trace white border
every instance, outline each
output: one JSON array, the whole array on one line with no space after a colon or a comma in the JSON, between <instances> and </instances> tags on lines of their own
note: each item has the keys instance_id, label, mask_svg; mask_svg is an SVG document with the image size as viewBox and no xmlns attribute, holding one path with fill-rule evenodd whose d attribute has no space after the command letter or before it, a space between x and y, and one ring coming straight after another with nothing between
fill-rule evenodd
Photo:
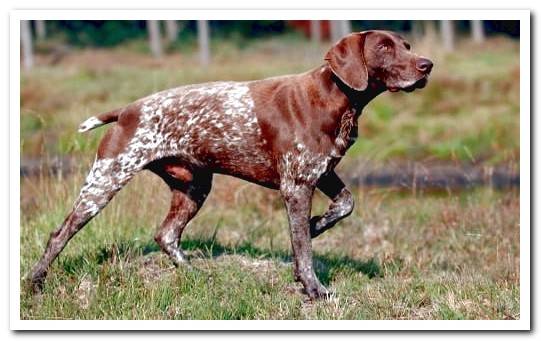
<instances>
[{"instance_id":1,"label":"white border","mask_svg":"<svg viewBox=\"0 0 541 341\"><path fill-rule=\"evenodd\" d=\"M20 20L79 20L86 19L119 20L166 19L187 20L205 19L217 20L277 19L281 20L302 19L336 19L405 20L440 20L444 19L459 20L481 19L488 20L520 20L520 179L520 320L510 321L491 320L487 321L408 321L370 320L348 321L320 320L270 321L255 320L245 321L205 321L197 320L183 321L115 320L107 321L61 320L20 320L20 268L19 264L20 244L20 181L10 181L10 329L15 330L526 330L530 329L530 59L530 11L526 10L238 10L231 10L29 10L11 11L10 19L10 179L19 179L20 155L20 132L19 128L20 108L20 53L19 42Z\"/></svg>"}]
</instances>

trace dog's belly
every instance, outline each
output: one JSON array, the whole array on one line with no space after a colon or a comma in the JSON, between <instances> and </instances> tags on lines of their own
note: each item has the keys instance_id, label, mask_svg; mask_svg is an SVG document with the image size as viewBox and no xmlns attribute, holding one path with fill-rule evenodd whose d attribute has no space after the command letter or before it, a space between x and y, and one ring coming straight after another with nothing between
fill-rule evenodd
<instances>
[{"instance_id":1,"label":"dog's belly","mask_svg":"<svg viewBox=\"0 0 541 341\"><path fill-rule=\"evenodd\" d=\"M279 177L277 172L270 157L267 156L267 153L259 148L241 148L234 150L228 150L214 154L210 158L213 163L212 167L216 172L241 178L248 181L271 188L279 188Z\"/></svg>"}]
</instances>

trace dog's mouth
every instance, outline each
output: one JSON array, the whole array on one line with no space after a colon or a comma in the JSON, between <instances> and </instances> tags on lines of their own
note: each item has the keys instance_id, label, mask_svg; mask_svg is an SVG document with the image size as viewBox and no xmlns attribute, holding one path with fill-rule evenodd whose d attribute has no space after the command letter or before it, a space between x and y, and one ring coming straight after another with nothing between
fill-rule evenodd
<instances>
[{"instance_id":1,"label":"dog's mouth","mask_svg":"<svg viewBox=\"0 0 541 341\"><path fill-rule=\"evenodd\" d=\"M415 90L416 89L421 89L425 87L428 81L428 75L426 75L421 78L410 85L409 85L402 87L394 86L396 87L388 87L389 92L397 92L401 90L407 92L411 92Z\"/></svg>"}]
</instances>

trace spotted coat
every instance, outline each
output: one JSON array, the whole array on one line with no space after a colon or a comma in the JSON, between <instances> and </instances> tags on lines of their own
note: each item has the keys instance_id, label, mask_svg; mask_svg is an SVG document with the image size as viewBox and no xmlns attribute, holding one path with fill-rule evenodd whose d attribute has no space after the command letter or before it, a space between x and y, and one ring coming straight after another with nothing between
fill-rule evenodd
<instances>
[{"instance_id":1,"label":"spotted coat","mask_svg":"<svg viewBox=\"0 0 541 341\"><path fill-rule=\"evenodd\" d=\"M432 66L431 62L412 53L403 38L391 32L368 31L349 35L333 46L325 56L326 64L305 73L247 82L217 82L185 86L163 91L136 101L123 108L91 117L80 125L79 131L85 132L109 123L114 123L107 131L99 146L94 163L71 212L60 226L52 232L43 256L32 271L31 280L34 290L41 290L49 266L73 236L110 201L113 196L139 171L147 169L161 177L168 185L172 194L170 210L155 235L155 240L176 264L184 264L187 260L179 245L183 230L202 205L211 189L212 175L218 173L234 176L281 192L288 215L293 255L294 278L301 282L310 298L329 296L329 292L319 282L313 268L310 239L320 235L353 211L353 197L333 170L357 136L357 121L364 106L385 90L407 90L424 87ZM310 218L312 194L317 187L333 201L324 215Z\"/></svg>"}]
</instances>

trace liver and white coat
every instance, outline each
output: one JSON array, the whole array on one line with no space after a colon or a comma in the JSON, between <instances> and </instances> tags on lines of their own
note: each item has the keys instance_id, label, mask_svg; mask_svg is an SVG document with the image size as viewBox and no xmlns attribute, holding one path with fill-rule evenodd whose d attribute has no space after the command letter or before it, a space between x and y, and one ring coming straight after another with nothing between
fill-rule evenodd
<instances>
[{"instance_id":1,"label":"liver and white coat","mask_svg":"<svg viewBox=\"0 0 541 341\"><path fill-rule=\"evenodd\" d=\"M180 247L180 237L186 225L199 209L210 191L213 173L229 174L281 192L289 218L295 279L301 281L309 298L328 296L328 290L320 284L313 270L310 240L327 230L353 211L353 197L333 170L357 136L357 120L364 106L383 91L413 90L424 86L432 67L430 60L414 55L403 38L391 32L369 31L349 35L332 47L325 56L326 64L306 73L246 82L221 82L184 86L164 91L139 100L123 108L93 117L81 124L79 131L83 132L111 122L117 122L107 132L100 144L95 161L72 211L59 228L52 233L43 256L33 269L31 280L34 290L41 291L48 268L72 236L101 210L122 187L139 171L148 169L160 176L169 186L172 192L171 208L154 239L177 265L187 261ZM316 187L333 200L326 213L310 219L311 199Z\"/></svg>"}]
</instances>

